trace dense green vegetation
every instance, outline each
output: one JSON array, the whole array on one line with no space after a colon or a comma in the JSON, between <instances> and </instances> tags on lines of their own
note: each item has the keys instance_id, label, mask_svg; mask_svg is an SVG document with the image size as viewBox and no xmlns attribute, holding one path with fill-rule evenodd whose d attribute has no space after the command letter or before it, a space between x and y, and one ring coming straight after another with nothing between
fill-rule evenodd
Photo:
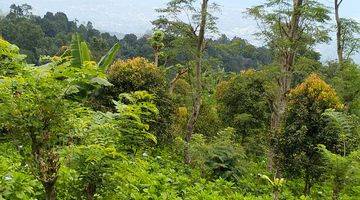
<instances>
[{"instance_id":1,"label":"dense green vegetation","mask_svg":"<svg viewBox=\"0 0 360 200\"><path fill-rule=\"evenodd\" d=\"M150 41L151 35L146 35L139 37L134 34L126 34L123 38L119 38L106 32L102 32L94 28L91 22L84 24L79 24L78 22L69 20L65 13L59 12L55 13L47 12L43 17L37 16L32 14L32 7L26 4L18 5L13 4L10 8L10 11L6 16L0 17L0 34L3 38L19 47L21 52L27 56L26 60L30 63L34 63L37 65L43 64L42 60L47 58L45 56L61 55L70 43L72 34L79 33L88 44L93 56L98 59L102 53L117 43L121 44L122 49L122 53L117 55L120 59L127 59L137 57L142 57L153 60L156 54ZM262 64L267 64L271 62L271 56L269 50L263 47L258 48L239 38L229 39L225 35L215 40L209 40L208 50L207 52L208 56L218 60L214 66L220 66L224 67L226 71L239 71L246 68L253 67L259 68ZM176 60L172 62L173 58L160 60L163 65L169 66L183 62L186 58L185 53L177 52L177 56ZM167 47L171 46L168 38L165 42ZM171 48L167 50L171 53Z\"/></svg>"},{"instance_id":2,"label":"dense green vegetation","mask_svg":"<svg viewBox=\"0 0 360 200\"><path fill-rule=\"evenodd\" d=\"M43 18L32 15L30 5L12 6L9 14L0 19L0 127L0 199L205 199L287 199L360 199L360 67L351 58L352 52L358 51L356 34L347 34L350 28L352 32L360 32L355 21L344 19L337 21L336 30L340 32L337 60L320 63L320 54L313 49L314 45L328 40L327 30L322 25L330 20L328 8L314 0L273 1L248 9L248 14L256 19L263 30L260 34L267 42L267 47L257 48L239 38L229 39L224 35L217 39L207 39L207 33L217 33L216 21L217 5L208 0L170 0L166 7L158 10L160 17L152 23L156 29L152 35L139 38L132 34L127 35L121 40L93 28L91 24L78 26L62 13L47 13ZM190 15L189 21L178 18L185 13ZM337 10L343 3L335 1Z\"/></svg>"}]
</instances>

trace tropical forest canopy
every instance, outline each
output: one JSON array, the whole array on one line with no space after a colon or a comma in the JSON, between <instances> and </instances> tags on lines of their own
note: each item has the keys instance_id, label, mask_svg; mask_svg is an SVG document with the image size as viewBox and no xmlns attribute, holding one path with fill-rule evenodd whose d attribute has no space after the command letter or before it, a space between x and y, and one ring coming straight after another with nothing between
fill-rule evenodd
<instances>
[{"instance_id":1,"label":"tropical forest canopy","mask_svg":"<svg viewBox=\"0 0 360 200\"><path fill-rule=\"evenodd\" d=\"M238 37L229 38L217 29L217 17L220 13L218 2L214 0L169 0L164 7L157 9L158 18L152 22L154 28L152 33L140 37L130 33L121 38L95 29L89 21L86 25L68 19L65 13L47 13L43 16L33 15L31 5L11 5L9 13L0 17L0 199L90 199L242 199L246 200L259 199L309 199L360 200L360 67L351 57L360 50L360 24L355 20L342 17L342 7L348 1L334 0L334 8L326 7L315 0L266 0L264 4L248 8L246 14L259 24L258 37L265 41L264 47L257 47ZM337 56L326 62L320 62L321 55L314 46L330 41L330 32L335 32Z\"/></svg>"}]
</instances>

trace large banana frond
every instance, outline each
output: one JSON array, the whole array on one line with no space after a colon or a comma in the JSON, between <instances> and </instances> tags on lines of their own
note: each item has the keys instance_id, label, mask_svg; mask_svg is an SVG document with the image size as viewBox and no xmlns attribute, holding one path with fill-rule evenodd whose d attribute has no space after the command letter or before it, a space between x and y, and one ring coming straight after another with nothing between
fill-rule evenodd
<instances>
[{"instance_id":1,"label":"large banana frond","mask_svg":"<svg viewBox=\"0 0 360 200\"><path fill-rule=\"evenodd\" d=\"M120 44L116 43L101 59L98 64L98 66L105 69L105 70L111 65L114 60L116 56L116 55L120 49Z\"/></svg>"},{"instance_id":2,"label":"large banana frond","mask_svg":"<svg viewBox=\"0 0 360 200\"><path fill-rule=\"evenodd\" d=\"M71 51L71 55L72 57L71 62L72 66L81 66L82 61L81 60L81 59L80 43L81 43L80 35L76 34L75 33L72 37L71 46L70 44Z\"/></svg>"},{"instance_id":3,"label":"large banana frond","mask_svg":"<svg viewBox=\"0 0 360 200\"><path fill-rule=\"evenodd\" d=\"M72 57L71 62L72 66L76 66L80 67L85 61L90 61L91 59L90 55L90 51L86 43L87 42L84 42L81 36L77 33L72 36L71 47L71 55Z\"/></svg>"}]
</instances>

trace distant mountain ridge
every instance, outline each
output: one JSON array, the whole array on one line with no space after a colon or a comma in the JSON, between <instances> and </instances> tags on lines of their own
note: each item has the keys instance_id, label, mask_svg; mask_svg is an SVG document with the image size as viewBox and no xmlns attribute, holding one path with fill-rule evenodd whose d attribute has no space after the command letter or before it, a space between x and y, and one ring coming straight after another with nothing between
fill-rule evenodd
<instances>
[{"instance_id":1,"label":"distant mountain ridge","mask_svg":"<svg viewBox=\"0 0 360 200\"><path fill-rule=\"evenodd\" d=\"M79 33L88 44L91 50L94 60L98 60L106 52L116 43L121 43L121 50L117 57L123 59L138 57L143 57L153 61L153 50L148 41L151 32L145 30L147 33L143 35L139 34L124 34L116 32L107 32L96 29L91 22L79 24L76 20L71 21L65 13L61 12L52 13L48 12L42 17L32 14L31 6L26 5L12 5L10 13L0 20L0 34L8 41L19 46L23 54L28 55L27 59L29 63L41 64L43 55L59 55L70 45L71 37L74 33ZM216 59L219 63L218 67L222 67L227 71L239 71L250 67L257 68L272 61L269 49L261 47L256 47L245 40L237 37L230 39L224 34L219 39L209 39L207 56ZM180 59L179 62L184 61Z\"/></svg>"},{"instance_id":2,"label":"distant mountain ridge","mask_svg":"<svg viewBox=\"0 0 360 200\"><path fill-rule=\"evenodd\" d=\"M90 20L93 23L95 28L104 32L117 33L124 33L116 35L121 39L123 34L134 33L139 37L152 28L150 21L158 17L154 9L163 7L169 0L148 0L144 1L140 0L79 0L75 1L71 0L9 0L0 4L0 9L4 14L12 3L20 4L25 3L31 4L34 8L33 13L42 16L48 11L55 13L59 11L66 13L70 20L78 19L79 23L85 23ZM262 0L242 0L240 4L238 0L219 0L218 2L221 6L221 13L219 13L219 19L218 24L221 33L224 33L231 38L236 36L245 39L254 45L258 46L262 46L263 42L252 34L258 30L255 22L245 17L244 10L248 7L259 4ZM336 58L335 44L332 42L328 44L320 45L315 49L322 53L322 61L331 60ZM350 0L344 5L346 10L350 10L350 12L342 12L346 17L351 16L360 20L360 12L356 12L353 5L358 1ZM360 53L353 57L358 62L360 62ZM319 1L325 3L331 8L332 4L324 0Z\"/></svg>"}]
</instances>

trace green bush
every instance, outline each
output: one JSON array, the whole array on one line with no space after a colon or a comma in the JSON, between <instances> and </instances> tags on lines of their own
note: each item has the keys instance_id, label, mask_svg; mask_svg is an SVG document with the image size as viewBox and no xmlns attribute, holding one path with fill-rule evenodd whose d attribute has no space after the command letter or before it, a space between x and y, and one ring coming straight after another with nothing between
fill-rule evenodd
<instances>
[{"instance_id":1,"label":"green bush","mask_svg":"<svg viewBox=\"0 0 360 200\"><path fill-rule=\"evenodd\" d=\"M120 93L129 93L137 91L146 91L155 96L154 102L159 110L159 119L151 124L151 131L153 131L157 137L160 144L171 141L173 139L169 131L169 127L171 123L171 117L173 112L173 105L168 93L164 72L157 67L155 65L144 58L136 58L125 60L118 60L107 71L109 81L113 84L113 87L105 91L105 96L108 96L108 100L113 99L117 100ZM108 102L107 105L113 108L113 104Z\"/></svg>"}]
</instances>

